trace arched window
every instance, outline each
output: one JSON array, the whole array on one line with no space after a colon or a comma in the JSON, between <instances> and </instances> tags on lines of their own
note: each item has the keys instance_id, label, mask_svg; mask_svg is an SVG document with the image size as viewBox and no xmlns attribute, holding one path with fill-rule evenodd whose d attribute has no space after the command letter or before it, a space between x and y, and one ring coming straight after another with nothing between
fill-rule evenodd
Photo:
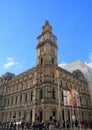
<instances>
[{"instance_id":1,"label":"arched window","mask_svg":"<svg viewBox=\"0 0 92 130\"><path fill-rule=\"evenodd\" d=\"M54 64L54 58L52 56L52 64Z\"/></svg>"},{"instance_id":2,"label":"arched window","mask_svg":"<svg viewBox=\"0 0 92 130\"><path fill-rule=\"evenodd\" d=\"M13 97L11 97L11 107L13 104Z\"/></svg>"},{"instance_id":3,"label":"arched window","mask_svg":"<svg viewBox=\"0 0 92 130\"><path fill-rule=\"evenodd\" d=\"M64 121L65 120L64 113L64 108L62 111L62 120Z\"/></svg>"},{"instance_id":4,"label":"arched window","mask_svg":"<svg viewBox=\"0 0 92 130\"><path fill-rule=\"evenodd\" d=\"M61 82L61 88L62 86L62 80Z\"/></svg>"},{"instance_id":5,"label":"arched window","mask_svg":"<svg viewBox=\"0 0 92 130\"><path fill-rule=\"evenodd\" d=\"M7 102L7 106L9 106L9 98L7 99L8 101Z\"/></svg>"},{"instance_id":6,"label":"arched window","mask_svg":"<svg viewBox=\"0 0 92 130\"><path fill-rule=\"evenodd\" d=\"M52 74L52 78L54 78L54 73L52 72L51 76Z\"/></svg>"},{"instance_id":7,"label":"arched window","mask_svg":"<svg viewBox=\"0 0 92 130\"><path fill-rule=\"evenodd\" d=\"M53 87L52 94L52 98L55 99L55 91Z\"/></svg>"},{"instance_id":8,"label":"arched window","mask_svg":"<svg viewBox=\"0 0 92 130\"><path fill-rule=\"evenodd\" d=\"M43 63L43 58L41 58L41 66Z\"/></svg>"},{"instance_id":9,"label":"arched window","mask_svg":"<svg viewBox=\"0 0 92 130\"><path fill-rule=\"evenodd\" d=\"M67 81L66 83L66 89L68 86Z\"/></svg>"},{"instance_id":10,"label":"arched window","mask_svg":"<svg viewBox=\"0 0 92 130\"><path fill-rule=\"evenodd\" d=\"M33 101L33 92L31 92L31 101Z\"/></svg>"},{"instance_id":11,"label":"arched window","mask_svg":"<svg viewBox=\"0 0 92 130\"><path fill-rule=\"evenodd\" d=\"M82 110L82 120L84 120L84 114Z\"/></svg>"},{"instance_id":12,"label":"arched window","mask_svg":"<svg viewBox=\"0 0 92 130\"><path fill-rule=\"evenodd\" d=\"M25 103L27 103L27 92L25 95Z\"/></svg>"},{"instance_id":13,"label":"arched window","mask_svg":"<svg viewBox=\"0 0 92 130\"><path fill-rule=\"evenodd\" d=\"M4 107L6 104L6 97L4 101Z\"/></svg>"},{"instance_id":14,"label":"arched window","mask_svg":"<svg viewBox=\"0 0 92 130\"><path fill-rule=\"evenodd\" d=\"M40 99L42 99L42 89L40 89Z\"/></svg>"},{"instance_id":15,"label":"arched window","mask_svg":"<svg viewBox=\"0 0 92 130\"><path fill-rule=\"evenodd\" d=\"M63 92L61 92L62 100L63 103L64 101L64 97Z\"/></svg>"},{"instance_id":16,"label":"arched window","mask_svg":"<svg viewBox=\"0 0 92 130\"><path fill-rule=\"evenodd\" d=\"M32 115L33 113L31 109L30 114L30 122L32 122Z\"/></svg>"},{"instance_id":17,"label":"arched window","mask_svg":"<svg viewBox=\"0 0 92 130\"><path fill-rule=\"evenodd\" d=\"M53 117L56 117L56 111L57 111L55 107L54 107L52 111L53 111L52 114L53 112Z\"/></svg>"},{"instance_id":18,"label":"arched window","mask_svg":"<svg viewBox=\"0 0 92 130\"><path fill-rule=\"evenodd\" d=\"M20 96L20 105L22 101L22 93Z\"/></svg>"},{"instance_id":19,"label":"arched window","mask_svg":"<svg viewBox=\"0 0 92 130\"><path fill-rule=\"evenodd\" d=\"M21 112L19 112L19 116L21 119ZM20 119L19 118L19 120L20 120Z\"/></svg>"},{"instance_id":20,"label":"arched window","mask_svg":"<svg viewBox=\"0 0 92 130\"><path fill-rule=\"evenodd\" d=\"M41 112L39 113L40 117L40 123L42 121L43 113L44 112Z\"/></svg>"},{"instance_id":21,"label":"arched window","mask_svg":"<svg viewBox=\"0 0 92 130\"><path fill-rule=\"evenodd\" d=\"M39 110L39 115L38 120L41 122L43 118L43 111L41 107Z\"/></svg>"},{"instance_id":22,"label":"arched window","mask_svg":"<svg viewBox=\"0 0 92 130\"><path fill-rule=\"evenodd\" d=\"M16 97L16 105L17 103L17 95Z\"/></svg>"}]
</instances>

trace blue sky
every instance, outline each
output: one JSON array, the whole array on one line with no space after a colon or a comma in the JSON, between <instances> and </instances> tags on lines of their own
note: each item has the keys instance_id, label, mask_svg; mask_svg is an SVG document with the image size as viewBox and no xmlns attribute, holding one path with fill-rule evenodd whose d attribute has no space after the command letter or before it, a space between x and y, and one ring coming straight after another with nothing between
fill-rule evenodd
<instances>
[{"instance_id":1,"label":"blue sky","mask_svg":"<svg viewBox=\"0 0 92 130\"><path fill-rule=\"evenodd\" d=\"M37 43L36 39L39 34L41 34L41 29L45 22L45 20L49 20L49 22L51 25L53 29L53 34L57 35L58 41L58 64L62 65L70 63L76 60L80 60L92 67L92 0L0 0L0 75L1 75L8 71L9 72L15 73L17 75L35 66L36 66L36 47Z\"/></svg>"}]
</instances>

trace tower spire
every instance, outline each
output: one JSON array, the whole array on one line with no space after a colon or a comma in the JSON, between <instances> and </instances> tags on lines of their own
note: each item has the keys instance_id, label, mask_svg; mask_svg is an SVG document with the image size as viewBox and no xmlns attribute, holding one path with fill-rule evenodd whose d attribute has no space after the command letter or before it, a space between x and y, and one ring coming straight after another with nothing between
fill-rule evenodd
<instances>
[{"instance_id":1,"label":"tower spire","mask_svg":"<svg viewBox=\"0 0 92 130\"><path fill-rule=\"evenodd\" d=\"M58 51L57 43L57 39L55 35L53 35L52 30L52 29L51 25L50 25L48 20L46 20L44 25L42 27L42 32L37 38L37 65L42 65L40 66L45 65L55 65L59 64L57 62L57 49Z\"/></svg>"},{"instance_id":2,"label":"tower spire","mask_svg":"<svg viewBox=\"0 0 92 130\"><path fill-rule=\"evenodd\" d=\"M51 24L50 26L48 19L47 21L46 19L45 24L42 28L42 33L44 33L48 31L48 32L52 33L52 29Z\"/></svg>"}]
</instances>

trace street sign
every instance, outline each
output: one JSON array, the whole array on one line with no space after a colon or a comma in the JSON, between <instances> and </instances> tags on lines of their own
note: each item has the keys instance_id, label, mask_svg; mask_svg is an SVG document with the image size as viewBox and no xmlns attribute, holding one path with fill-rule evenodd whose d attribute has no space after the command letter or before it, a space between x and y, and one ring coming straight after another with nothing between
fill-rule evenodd
<instances>
[{"instance_id":1,"label":"street sign","mask_svg":"<svg viewBox=\"0 0 92 130\"><path fill-rule=\"evenodd\" d=\"M72 119L75 120L75 115L72 115Z\"/></svg>"}]
</instances>

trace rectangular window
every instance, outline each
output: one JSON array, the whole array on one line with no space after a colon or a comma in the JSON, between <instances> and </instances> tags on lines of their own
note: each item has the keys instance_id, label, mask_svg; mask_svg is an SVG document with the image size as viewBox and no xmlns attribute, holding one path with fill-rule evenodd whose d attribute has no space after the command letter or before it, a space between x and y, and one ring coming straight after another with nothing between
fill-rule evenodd
<instances>
[{"instance_id":1,"label":"rectangular window","mask_svg":"<svg viewBox=\"0 0 92 130\"><path fill-rule=\"evenodd\" d=\"M42 89L40 89L40 99L42 99Z\"/></svg>"},{"instance_id":2,"label":"rectangular window","mask_svg":"<svg viewBox=\"0 0 92 130\"><path fill-rule=\"evenodd\" d=\"M55 99L55 90L53 88L52 93L52 98Z\"/></svg>"},{"instance_id":3,"label":"rectangular window","mask_svg":"<svg viewBox=\"0 0 92 130\"><path fill-rule=\"evenodd\" d=\"M33 101L33 92L31 92L31 101Z\"/></svg>"}]
</instances>

